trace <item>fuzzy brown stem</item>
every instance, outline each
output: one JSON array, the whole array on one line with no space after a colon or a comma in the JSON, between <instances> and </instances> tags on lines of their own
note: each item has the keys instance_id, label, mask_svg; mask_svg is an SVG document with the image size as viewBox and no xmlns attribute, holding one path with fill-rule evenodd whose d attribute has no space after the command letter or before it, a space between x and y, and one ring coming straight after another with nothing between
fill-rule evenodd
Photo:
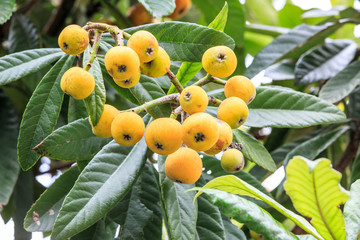
<instances>
[{"instance_id":1,"label":"fuzzy brown stem","mask_svg":"<svg viewBox=\"0 0 360 240\"><path fill-rule=\"evenodd\" d=\"M84 68L85 71L89 71L92 66L93 63L96 57L100 43L102 33L99 31L95 31L94 38L94 42L92 48L90 52L90 56L86 65Z\"/></svg>"},{"instance_id":2,"label":"fuzzy brown stem","mask_svg":"<svg viewBox=\"0 0 360 240\"><path fill-rule=\"evenodd\" d=\"M243 144L241 143L233 143L235 142L231 143L227 149L236 149L240 151L242 150L243 146Z\"/></svg>"},{"instance_id":3,"label":"fuzzy brown stem","mask_svg":"<svg viewBox=\"0 0 360 240\"><path fill-rule=\"evenodd\" d=\"M181 93L183 89L183 87L180 82L177 78L175 74L174 74L169 70L168 69L167 75L172 83L175 87L179 93Z\"/></svg>"},{"instance_id":4,"label":"fuzzy brown stem","mask_svg":"<svg viewBox=\"0 0 360 240\"><path fill-rule=\"evenodd\" d=\"M92 29L97 30L103 32L108 32L111 34L115 41L118 47L119 46L123 46L124 44L124 38L129 39L131 35L123 31L116 26L106 24L102 23L98 23L88 22L83 28L87 31L91 30Z\"/></svg>"},{"instance_id":5,"label":"fuzzy brown stem","mask_svg":"<svg viewBox=\"0 0 360 240\"><path fill-rule=\"evenodd\" d=\"M208 99L209 99L209 103L211 103L217 106L219 106L220 105L222 101L212 96L209 96Z\"/></svg>"},{"instance_id":6,"label":"fuzzy brown stem","mask_svg":"<svg viewBox=\"0 0 360 240\"><path fill-rule=\"evenodd\" d=\"M126 112L133 111L131 112L139 113L143 111L147 111L147 109L151 108L158 105L171 102L178 102L180 94L176 93L174 94L167 95L151 101L143 104L143 105L133 108L126 110Z\"/></svg>"}]
</instances>

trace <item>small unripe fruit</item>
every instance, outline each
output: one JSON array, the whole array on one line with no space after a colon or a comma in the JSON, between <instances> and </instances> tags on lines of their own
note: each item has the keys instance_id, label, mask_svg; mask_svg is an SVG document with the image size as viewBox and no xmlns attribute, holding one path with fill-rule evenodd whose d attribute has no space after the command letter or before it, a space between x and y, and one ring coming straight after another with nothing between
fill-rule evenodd
<instances>
[{"instance_id":1,"label":"small unripe fruit","mask_svg":"<svg viewBox=\"0 0 360 240\"><path fill-rule=\"evenodd\" d=\"M140 68L137 73L129 78L130 79L121 80L114 78L113 79L115 83L119 86L123 88L130 88L134 86L139 82L141 75Z\"/></svg>"},{"instance_id":2,"label":"small unripe fruit","mask_svg":"<svg viewBox=\"0 0 360 240\"><path fill-rule=\"evenodd\" d=\"M235 70L237 66L237 59L235 54L229 47L225 46L215 46L217 47L208 48L210 49L206 50L202 57L202 64L205 71L211 75L216 77L223 78L230 76Z\"/></svg>"},{"instance_id":3,"label":"small unripe fruit","mask_svg":"<svg viewBox=\"0 0 360 240\"><path fill-rule=\"evenodd\" d=\"M197 151L204 151L210 149L216 142L219 136L219 127L215 119L210 115L206 113L197 113L188 117L183 123L182 128L183 142L189 147Z\"/></svg>"},{"instance_id":4,"label":"small unripe fruit","mask_svg":"<svg viewBox=\"0 0 360 240\"><path fill-rule=\"evenodd\" d=\"M185 15L191 6L191 0L175 0L176 7L175 8L172 14L168 16L170 18L175 20L180 18Z\"/></svg>"},{"instance_id":5,"label":"small unripe fruit","mask_svg":"<svg viewBox=\"0 0 360 240\"><path fill-rule=\"evenodd\" d=\"M95 80L93 76L82 68L78 67L72 67L63 74L60 85L61 89L66 93L78 100L81 100L87 98L93 91L95 87Z\"/></svg>"},{"instance_id":6,"label":"small unripe fruit","mask_svg":"<svg viewBox=\"0 0 360 240\"><path fill-rule=\"evenodd\" d=\"M134 75L138 73L139 68L140 64L140 61L138 56L134 50L128 47L122 46L117 46L111 48L105 55L104 62L105 60L105 66L109 74L114 78L118 80L124 80L128 79Z\"/></svg>"},{"instance_id":7,"label":"small unripe fruit","mask_svg":"<svg viewBox=\"0 0 360 240\"><path fill-rule=\"evenodd\" d=\"M111 126L114 119L119 113L119 111L114 107L108 104L106 104L105 103L103 112L102 114L97 125L95 126L93 126L91 120L90 123L92 127L92 130L95 135L102 138L108 138L112 136L111 133Z\"/></svg>"},{"instance_id":8,"label":"small unripe fruit","mask_svg":"<svg viewBox=\"0 0 360 240\"><path fill-rule=\"evenodd\" d=\"M181 148L175 152L171 154L166 158L165 165L165 172L167 177L171 180L178 183L191 184L196 182L200 178L202 171L203 166L202 161L198 153L192 149L186 148Z\"/></svg>"},{"instance_id":9,"label":"small unripe fruit","mask_svg":"<svg viewBox=\"0 0 360 240\"><path fill-rule=\"evenodd\" d=\"M149 62L143 63L142 62L140 66L141 68L141 72L146 75L150 77L154 77L154 78L163 76L165 74L169 71L171 63L170 58L166 52L163 48L159 46L158 49L158 55L156 58Z\"/></svg>"},{"instance_id":10,"label":"small unripe fruit","mask_svg":"<svg viewBox=\"0 0 360 240\"><path fill-rule=\"evenodd\" d=\"M88 32L79 26L77 25L70 25L66 27L61 31L61 32L58 39L58 44L61 49L66 53L70 55L76 55L80 54L85 51L89 43L89 39Z\"/></svg>"},{"instance_id":11,"label":"small unripe fruit","mask_svg":"<svg viewBox=\"0 0 360 240\"><path fill-rule=\"evenodd\" d=\"M235 129L241 126L247 119L249 112L247 104L241 99L236 97L232 97L225 99L219 106L217 111L217 115L218 119L222 120L229 124L229 126L233 129Z\"/></svg>"},{"instance_id":12,"label":"small unripe fruit","mask_svg":"<svg viewBox=\"0 0 360 240\"><path fill-rule=\"evenodd\" d=\"M174 152L180 148L183 142L182 137L182 127L180 123L174 119L168 118L158 118L149 124L146 130L145 134L145 138L147 145L152 151L161 155L168 155Z\"/></svg>"},{"instance_id":13,"label":"small unripe fruit","mask_svg":"<svg viewBox=\"0 0 360 240\"><path fill-rule=\"evenodd\" d=\"M133 145L139 141L140 141L144 133L145 129L145 125L141 117L137 114L133 112L122 112L117 115L112 123L111 128L111 133L115 141L119 144L123 146L129 146Z\"/></svg>"},{"instance_id":14,"label":"small unripe fruit","mask_svg":"<svg viewBox=\"0 0 360 240\"><path fill-rule=\"evenodd\" d=\"M132 24L136 26L141 25L148 23L151 23L153 20L153 18L147 11L141 3L137 3L130 8L127 14L127 18L132 22Z\"/></svg>"},{"instance_id":15,"label":"small unripe fruit","mask_svg":"<svg viewBox=\"0 0 360 240\"><path fill-rule=\"evenodd\" d=\"M227 149L223 154L221 158L221 165L222 167L226 172L233 173L237 172L243 169L244 165L244 157L242 153L239 150L235 149Z\"/></svg>"},{"instance_id":16,"label":"small unripe fruit","mask_svg":"<svg viewBox=\"0 0 360 240\"><path fill-rule=\"evenodd\" d=\"M158 42L154 35L149 32L144 30L140 30L140 31L135 32L130 38L127 43L127 46L131 48L138 54L141 63L142 62L148 62L152 60L157 56L158 52Z\"/></svg>"},{"instance_id":17,"label":"small unripe fruit","mask_svg":"<svg viewBox=\"0 0 360 240\"><path fill-rule=\"evenodd\" d=\"M189 114L192 114L200 112L204 112L208 105L208 97L206 92L201 87L197 86L190 86L185 88L182 92L180 96L180 104L183 110Z\"/></svg>"},{"instance_id":18,"label":"small unripe fruit","mask_svg":"<svg viewBox=\"0 0 360 240\"><path fill-rule=\"evenodd\" d=\"M229 79L226 83L224 87L224 91L225 95L227 98L232 97L236 97L240 98L246 102L248 104L255 98L256 94L256 90L254 85L253 84L247 77L238 75L240 76L234 76Z\"/></svg>"},{"instance_id":19,"label":"small unripe fruit","mask_svg":"<svg viewBox=\"0 0 360 240\"><path fill-rule=\"evenodd\" d=\"M215 120L217 121L219 128L219 137L217 141L210 149L205 151L206 154L210 155L214 155L219 153L228 147L231 143L233 139L233 135L231 127L225 122L221 120L217 119Z\"/></svg>"}]
</instances>

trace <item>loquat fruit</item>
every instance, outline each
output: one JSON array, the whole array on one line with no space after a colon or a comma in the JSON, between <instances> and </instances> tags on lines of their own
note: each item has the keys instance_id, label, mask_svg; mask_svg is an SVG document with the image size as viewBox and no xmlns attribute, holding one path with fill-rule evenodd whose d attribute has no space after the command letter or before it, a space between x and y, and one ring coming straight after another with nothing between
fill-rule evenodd
<instances>
[{"instance_id":1,"label":"loquat fruit","mask_svg":"<svg viewBox=\"0 0 360 240\"><path fill-rule=\"evenodd\" d=\"M190 86L185 88L182 92L180 96L180 104L183 110L189 114L193 114L199 112L204 112L208 105L208 97L206 92L201 87L197 86Z\"/></svg>"},{"instance_id":2,"label":"loquat fruit","mask_svg":"<svg viewBox=\"0 0 360 240\"><path fill-rule=\"evenodd\" d=\"M153 18L144 7L141 3L137 3L130 8L127 14L127 18L131 21L133 25L137 26L142 25L147 23L151 23L153 20Z\"/></svg>"},{"instance_id":3,"label":"loquat fruit","mask_svg":"<svg viewBox=\"0 0 360 240\"><path fill-rule=\"evenodd\" d=\"M150 77L158 77L162 76L168 72L170 68L171 62L170 63L170 58L166 52L163 48L159 46L158 49L158 56L151 61L149 62L141 63L140 67L142 73Z\"/></svg>"},{"instance_id":4,"label":"loquat fruit","mask_svg":"<svg viewBox=\"0 0 360 240\"><path fill-rule=\"evenodd\" d=\"M111 131L111 126L114 119L119 113L119 111L114 107L108 104L105 104L104 107L103 112L101 116L97 125L95 126L92 125L92 123L89 117L90 125L91 123L93 133L97 136L103 138L108 138L112 136Z\"/></svg>"},{"instance_id":5,"label":"loquat fruit","mask_svg":"<svg viewBox=\"0 0 360 240\"><path fill-rule=\"evenodd\" d=\"M216 143L209 149L204 152L209 155L214 155L219 153L225 149L231 144L233 139L233 135L231 127L225 122L221 120L217 119L215 120L217 121L219 128L219 138L218 138Z\"/></svg>"},{"instance_id":6,"label":"loquat fruit","mask_svg":"<svg viewBox=\"0 0 360 240\"><path fill-rule=\"evenodd\" d=\"M166 158L165 165L165 172L167 177L171 180L178 183L191 184L196 182L200 178L202 171L203 166L202 161L198 153L192 149L186 148L180 148L175 152L171 154Z\"/></svg>"},{"instance_id":7,"label":"loquat fruit","mask_svg":"<svg viewBox=\"0 0 360 240\"><path fill-rule=\"evenodd\" d=\"M109 49L105 55L104 62L105 60L105 66L109 74L114 78L118 80L124 80L128 79L134 75L138 73L139 68L140 64L140 61L138 56L134 50L128 47L124 46L116 46Z\"/></svg>"},{"instance_id":8,"label":"loquat fruit","mask_svg":"<svg viewBox=\"0 0 360 240\"><path fill-rule=\"evenodd\" d=\"M236 97L232 97L225 99L219 106L217 111L217 115L218 119L222 120L229 124L229 126L233 129L235 129L241 126L246 120L248 116L249 112L247 104L241 99Z\"/></svg>"},{"instance_id":9,"label":"loquat fruit","mask_svg":"<svg viewBox=\"0 0 360 240\"><path fill-rule=\"evenodd\" d=\"M237 66L237 59L235 53L229 47L225 46L216 46L210 48L206 50L202 57L202 64L205 71L211 75L216 77L223 78L230 76L235 70Z\"/></svg>"},{"instance_id":10,"label":"loquat fruit","mask_svg":"<svg viewBox=\"0 0 360 240\"><path fill-rule=\"evenodd\" d=\"M70 55L76 55L80 54L85 51L89 43L89 39L88 32L81 27L81 26L73 24L66 27L62 30L58 38L58 44L61 49L66 53Z\"/></svg>"},{"instance_id":11,"label":"loquat fruit","mask_svg":"<svg viewBox=\"0 0 360 240\"><path fill-rule=\"evenodd\" d=\"M93 91L95 87L95 80L92 74L79 67L73 67L69 69L68 69L63 75L61 79L60 86L63 91L64 92L68 94L74 98L78 100L81 100L87 98Z\"/></svg>"},{"instance_id":12,"label":"loquat fruit","mask_svg":"<svg viewBox=\"0 0 360 240\"><path fill-rule=\"evenodd\" d=\"M182 130L183 142L189 147L197 151L205 151L211 148L215 144L218 139L219 135L219 128L218 124L215 119L210 115L206 113L197 113L190 116L183 122L182 126Z\"/></svg>"},{"instance_id":13,"label":"loquat fruit","mask_svg":"<svg viewBox=\"0 0 360 240\"><path fill-rule=\"evenodd\" d=\"M183 142L182 137L182 127L180 123L174 119L168 118L158 118L151 122L147 128L145 134L145 140L147 145L152 151L161 155L168 155L174 152L180 148Z\"/></svg>"},{"instance_id":14,"label":"loquat fruit","mask_svg":"<svg viewBox=\"0 0 360 240\"><path fill-rule=\"evenodd\" d=\"M131 48L138 54L141 63L142 62L148 62L152 60L157 56L158 52L158 42L154 35L149 32L144 30L140 30L140 31L135 32L130 38L127 43L127 46Z\"/></svg>"},{"instance_id":15,"label":"loquat fruit","mask_svg":"<svg viewBox=\"0 0 360 240\"><path fill-rule=\"evenodd\" d=\"M140 68L135 74L128 79L123 80L119 80L115 78L113 78L115 83L119 86L123 88L130 88L134 86L139 82L141 75Z\"/></svg>"},{"instance_id":16,"label":"loquat fruit","mask_svg":"<svg viewBox=\"0 0 360 240\"><path fill-rule=\"evenodd\" d=\"M221 165L222 167L226 172L233 173L237 172L243 169L245 163L243 154L238 150L236 149L227 149L223 154L221 158Z\"/></svg>"},{"instance_id":17,"label":"loquat fruit","mask_svg":"<svg viewBox=\"0 0 360 240\"><path fill-rule=\"evenodd\" d=\"M239 76L234 76L229 79L226 83L224 87L224 92L226 97L236 97L240 98L246 102L248 104L255 98L256 94L256 90L254 85L247 77L238 75Z\"/></svg>"},{"instance_id":18,"label":"loquat fruit","mask_svg":"<svg viewBox=\"0 0 360 240\"><path fill-rule=\"evenodd\" d=\"M173 12L168 17L175 20L180 18L185 15L191 6L192 3L191 0L175 0L176 7L175 8Z\"/></svg>"},{"instance_id":19,"label":"loquat fruit","mask_svg":"<svg viewBox=\"0 0 360 240\"><path fill-rule=\"evenodd\" d=\"M145 129L145 125L141 117L137 114L133 112L122 112L117 115L114 119L111 125L111 133L115 141L119 144L123 146L129 146L133 145L139 141L140 141L144 134Z\"/></svg>"}]
</instances>

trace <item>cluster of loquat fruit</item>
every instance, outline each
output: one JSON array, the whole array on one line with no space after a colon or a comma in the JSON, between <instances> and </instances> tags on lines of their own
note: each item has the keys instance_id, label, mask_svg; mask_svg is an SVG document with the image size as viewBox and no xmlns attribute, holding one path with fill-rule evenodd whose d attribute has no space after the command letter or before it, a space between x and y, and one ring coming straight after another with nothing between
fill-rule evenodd
<instances>
[{"instance_id":1,"label":"cluster of loquat fruit","mask_svg":"<svg viewBox=\"0 0 360 240\"><path fill-rule=\"evenodd\" d=\"M97 125L93 126L91 120L92 131L96 136L104 138L113 137L116 142L123 146L131 146L141 140L144 135L147 146L152 151L160 155L168 155L165 162L165 172L168 178L175 182L189 184L196 182L201 176L203 166L201 157L196 151L202 151L210 155L215 155L228 148L232 142L233 138L232 130L240 127L246 120L249 113L247 105L254 99L256 93L255 88L251 81L243 76L233 76L225 83L224 90L226 99L219 104L216 118L205 112L209 102L209 97L202 87L195 85L189 86L182 90L180 95L177 99L181 108L187 115L183 119L182 124L173 117L155 119L146 128L142 118L135 112L129 110L120 112L113 106L105 104L103 112ZM169 72L170 64L170 58L164 49L159 46L156 38L149 32L141 30L131 35L126 46L116 46L107 51L104 60L106 69L119 87L130 88L137 84L142 73L151 77L159 77ZM217 46L208 49L202 56L202 64L206 72L214 78L227 78L235 71L237 64L236 56L232 50L225 46ZM61 89L76 99L83 99L89 96L95 88L95 78L87 71L80 67L72 67L63 74L61 81ZM73 55L81 54L87 47L89 43L89 33L78 25L70 25L61 32L58 43L61 49L66 53ZM233 173L241 170L244 165L244 158L241 152L235 148L231 148L222 153L221 164L225 171Z\"/></svg>"}]
</instances>

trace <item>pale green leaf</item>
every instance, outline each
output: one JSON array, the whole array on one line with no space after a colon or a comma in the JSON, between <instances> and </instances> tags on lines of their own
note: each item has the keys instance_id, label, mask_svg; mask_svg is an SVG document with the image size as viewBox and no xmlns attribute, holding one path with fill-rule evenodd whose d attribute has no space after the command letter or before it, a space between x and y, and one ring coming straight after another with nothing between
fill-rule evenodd
<instances>
[{"instance_id":1,"label":"pale green leaf","mask_svg":"<svg viewBox=\"0 0 360 240\"><path fill-rule=\"evenodd\" d=\"M327 159L320 159L315 161L311 161L301 157L294 157L289 163L286 168L286 181L283 186L290 197L296 210L303 215L312 219L311 222L324 239L332 239L336 240L345 239L345 224L339 205L345 203L349 196L340 188L339 181L341 178L341 174L330 167L331 162Z\"/></svg>"},{"instance_id":2,"label":"pale green leaf","mask_svg":"<svg viewBox=\"0 0 360 240\"><path fill-rule=\"evenodd\" d=\"M173 0L161 1L163 0L139 0L139 1L150 14L155 17L161 17L170 15L174 10L175 8L175 1Z\"/></svg>"},{"instance_id":3,"label":"pale green leaf","mask_svg":"<svg viewBox=\"0 0 360 240\"><path fill-rule=\"evenodd\" d=\"M359 203L360 195L360 180L358 180L351 185L350 194L349 198L344 207L344 215L346 234L346 239L349 240L354 240L359 239L360 229L360 211L359 213L360 205L360 201Z\"/></svg>"},{"instance_id":4,"label":"pale green leaf","mask_svg":"<svg viewBox=\"0 0 360 240\"><path fill-rule=\"evenodd\" d=\"M7 21L10 18L15 7L15 0L2 0L0 3L0 10L1 8L0 15L0 25L1 25Z\"/></svg>"}]
</instances>

